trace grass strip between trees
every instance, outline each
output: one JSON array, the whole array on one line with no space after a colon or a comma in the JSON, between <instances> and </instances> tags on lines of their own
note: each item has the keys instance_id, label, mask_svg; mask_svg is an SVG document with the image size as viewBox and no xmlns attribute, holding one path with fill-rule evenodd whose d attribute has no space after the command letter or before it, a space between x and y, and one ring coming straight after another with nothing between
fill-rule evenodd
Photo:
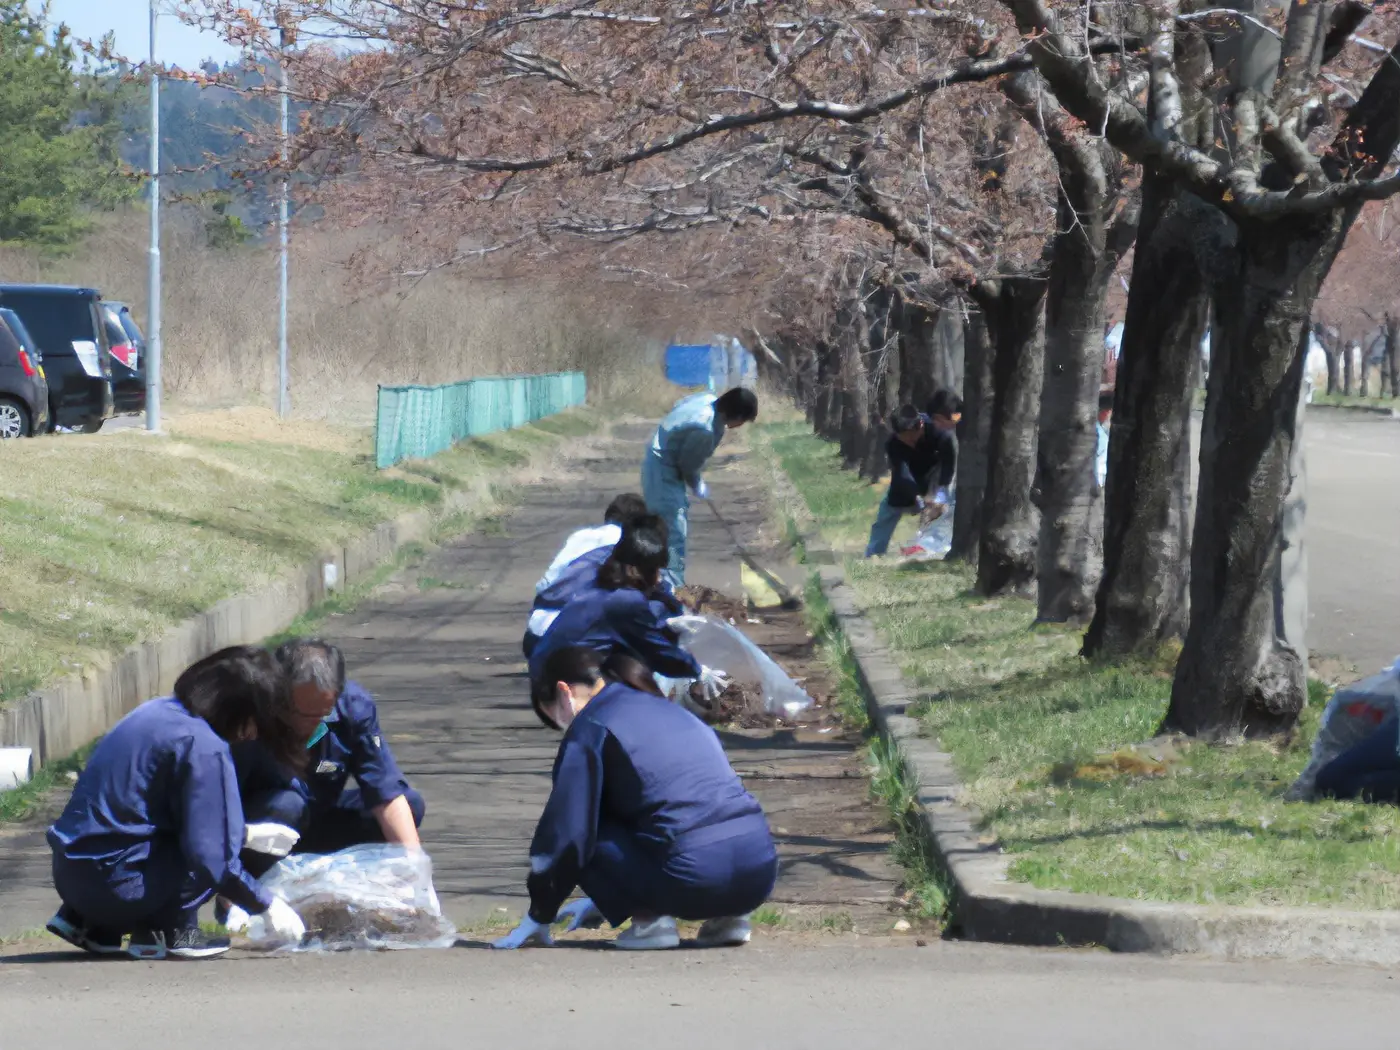
<instances>
[{"instance_id":1,"label":"grass strip between trees","mask_svg":"<svg viewBox=\"0 0 1400 1050\"><path fill-rule=\"evenodd\" d=\"M1080 632L1053 626L1033 627L1034 605L1019 599L986 600L972 594L973 574L966 566L936 562L900 566L895 559L866 561L859 556L883 491L843 469L835 446L814 436L806 423L785 422L761 426L758 446L784 468L835 550L846 557L846 575L862 607L890 646L908 679L929 697L910 711L953 758L971 804L1011 859L1010 876L1040 887L1141 899L1210 903L1337 906L1361 909L1400 908L1400 808L1344 802L1283 803L1281 795L1304 765L1328 689L1314 681L1298 738L1285 747L1249 742L1216 747L1182 740L1152 740L1171 693L1171 659L1112 665L1091 663L1078 656ZM894 809L899 805L899 774L875 755L877 787Z\"/></svg>"}]
</instances>

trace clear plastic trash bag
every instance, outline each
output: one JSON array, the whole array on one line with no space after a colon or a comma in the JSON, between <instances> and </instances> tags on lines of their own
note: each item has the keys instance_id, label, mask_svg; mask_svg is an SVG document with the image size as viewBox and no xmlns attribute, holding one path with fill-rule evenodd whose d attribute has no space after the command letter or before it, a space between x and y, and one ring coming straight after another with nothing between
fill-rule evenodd
<instances>
[{"instance_id":1,"label":"clear plastic trash bag","mask_svg":"<svg viewBox=\"0 0 1400 1050\"><path fill-rule=\"evenodd\" d=\"M1388 670L1338 690L1327 705L1322 716L1308 765L1283 797L1291 802L1316 798L1315 783L1317 776L1326 765L1343 752L1371 735L1384 720L1400 713L1400 657Z\"/></svg>"},{"instance_id":2,"label":"clear plastic trash bag","mask_svg":"<svg viewBox=\"0 0 1400 1050\"><path fill-rule=\"evenodd\" d=\"M679 634L680 644L703 666L725 672L735 682L756 687L761 691L766 711L772 715L794 716L812 705L813 699L773 660L734 626L714 616L687 614L669 619L668 624Z\"/></svg>"},{"instance_id":3,"label":"clear plastic trash bag","mask_svg":"<svg viewBox=\"0 0 1400 1050\"><path fill-rule=\"evenodd\" d=\"M925 560L943 560L951 549L953 538L953 529L956 492L950 492L947 508L941 516L921 528L909 545L901 549L901 554L912 559Z\"/></svg>"},{"instance_id":4,"label":"clear plastic trash bag","mask_svg":"<svg viewBox=\"0 0 1400 1050\"><path fill-rule=\"evenodd\" d=\"M247 934L255 947L299 952L431 948L447 948L456 942L456 926L443 915L433 884L431 860L425 851L409 852L404 846L368 843L331 854L293 854L283 859L261 881L265 887L285 899L304 921L308 931L299 945L275 942L256 916Z\"/></svg>"}]
</instances>

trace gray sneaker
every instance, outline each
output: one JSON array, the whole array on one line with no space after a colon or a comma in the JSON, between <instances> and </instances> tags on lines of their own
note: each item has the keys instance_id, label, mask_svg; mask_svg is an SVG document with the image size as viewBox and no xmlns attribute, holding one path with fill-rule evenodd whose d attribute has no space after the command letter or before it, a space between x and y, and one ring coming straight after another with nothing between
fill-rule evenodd
<instances>
[{"instance_id":1,"label":"gray sneaker","mask_svg":"<svg viewBox=\"0 0 1400 1050\"><path fill-rule=\"evenodd\" d=\"M738 916L707 920L699 929L696 940L697 946L707 948L744 945L750 941L752 933L751 923L747 916Z\"/></svg>"}]
</instances>

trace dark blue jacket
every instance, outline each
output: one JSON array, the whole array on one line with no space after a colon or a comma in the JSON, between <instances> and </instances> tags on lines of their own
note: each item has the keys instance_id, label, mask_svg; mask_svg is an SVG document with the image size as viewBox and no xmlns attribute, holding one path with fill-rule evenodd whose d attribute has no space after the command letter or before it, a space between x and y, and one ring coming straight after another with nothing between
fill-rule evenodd
<instances>
[{"instance_id":1,"label":"dark blue jacket","mask_svg":"<svg viewBox=\"0 0 1400 1050\"><path fill-rule=\"evenodd\" d=\"M886 450L891 472L891 479L888 497L889 505L894 508L908 508L916 505L918 497L925 495L930 489L934 471L938 470L938 484L945 489L954 480L956 469L957 443L952 434L941 432L925 415L923 432L918 442L911 447L892 434L887 441Z\"/></svg>"},{"instance_id":2,"label":"dark blue jacket","mask_svg":"<svg viewBox=\"0 0 1400 1050\"><path fill-rule=\"evenodd\" d=\"M371 809L389 802L407 793L409 786L381 732L376 704L371 694L355 681L348 681L327 721L328 732L309 750L306 771L298 785L314 809L335 807L350 776L354 776L366 809Z\"/></svg>"},{"instance_id":3,"label":"dark blue jacket","mask_svg":"<svg viewBox=\"0 0 1400 1050\"><path fill-rule=\"evenodd\" d=\"M599 569L612 554L613 547L601 547L586 553L569 563L560 575L553 583L536 594L533 608L554 611L562 610L575 596L593 586Z\"/></svg>"},{"instance_id":4,"label":"dark blue jacket","mask_svg":"<svg viewBox=\"0 0 1400 1050\"><path fill-rule=\"evenodd\" d=\"M538 677L548 656L559 648L580 646L604 653L622 652L639 660L654 672L673 678L693 678L700 674L699 664L680 646L675 634L666 624L666 620L680 612L679 603L667 593L655 593L649 598L631 587L611 591L592 586L578 593L560 613L531 654L528 665L532 679Z\"/></svg>"},{"instance_id":5,"label":"dark blue jacket","mask_svg":"<svg viewBox=\"0 0 1400 1050\"><path fill-rule=\"evenodd\" d=\"M593 857L600 823L619 824L662 862L685 849L687 837L734 821L749 824L762 817L762 809L735 774L715 732L685 709L662 698L619 684L609 685L579 713L565 733L553 767L553 788L531 844L531 873L528 878L531 917L540 922L552 920Z\"/></svg>"},{"instance_id":6,"label":"dark blue jacket","mask_svg":"<svg viewBox=\"0 0 1400 1050\"><path fill-rule=\"evenodd\" d=\"M243 812L229 747L204 720L191 714L174 697L147 701L124 718L102 739L78 779L72 795L60 818L48 829L47 839L53 851L71 861L94 861L113 883L140 879L153 853L171 855L162 845L177 847L187 873L203 888L212 889L255 915L270 905L271 897L243 868L239 860L245 832Z\"/></svg>"}]
</instances>

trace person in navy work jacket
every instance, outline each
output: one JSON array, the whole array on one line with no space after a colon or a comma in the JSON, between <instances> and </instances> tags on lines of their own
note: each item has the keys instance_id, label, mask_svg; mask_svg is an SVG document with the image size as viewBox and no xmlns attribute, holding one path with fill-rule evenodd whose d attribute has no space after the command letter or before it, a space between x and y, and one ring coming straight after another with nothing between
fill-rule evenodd
<instances>
[{"instance_id":1,"label":"person in navy work jacket","mask_svg":"<svg viewBox=\"0 0 1400 1050\"><path fill-rule=\"evenodd\" d=\"M295 778L286 777L284 769L256 741L233 747L233 757L248 819L284 824L300 835L291 852L326 853L365 843L393 843L419 849L418 829L426 810L423 797L409 785L382 734L375 700L360 684L346 680L343 654L335 645L316 639L297 639L281 645L274 654L291 683L294 726L304 744L304 773ZM278 858L246 850L242 859L246 869L259 876L272 868ZM346 787L351 776L356 780L355 788Z\"/></svg>"},{"instance_id":2,"label":"person in navy work jacket","mask_svg":"<svg viewBox=\"0 0 1400 1050\"><path fill-rule=\"evenodd\" d=\"M543 686L531 693L534 707L542 722L565 731L553 768L553 788L535 832L530 851L529 911L517 929L494 944L501 949L552 944L550 925L567 915L571 929L605 919L615 928L630 919L632 924L614 942L617 948L640 950L673 948L680 944L675 919L703 920L696 942L703 947L744 944L752 935L747 915L769 897L777 877L777 856L765 815L733 770L715 733L689 712L652 691L616 681L604 672L604 658L592 650L570 646L551 653L542 669ZM577 886L588 898L560 909Z\"/></svg>"},{"instance_id":3,"label":"person in navy work jacket","mask_svg":"<svg viewBox=\"0 0 1400 1050\"><path fill-rule=\"evenodd\" d=\"M597 571L610 555L624 529L648 513L645 501L639 494L625 493L614 498L606 509L603 525L578 529L570 535L535 587L535 597L522 644L522 650L527 660L554 620L573 597L593 584Z\"/></svg>"},{"instance_id":4,"label":"person in navy work jacket","mask_svg":"<svg viewBox=\"0 0 1400 1050\"><path fill-rule=\"evenodd\" d=\"M666 521L655 515L645 515L623 530L621 538L598 571L593 586L580 591L559 614L534 649L529 660L531 680L536 682L550 654L564 647L581 646L606 655L617 651L641 661L656 673L675 679L700 679L703 670L679 644L677 636L667 625L667 620L685 611L673 597L660 588L661 574L669 559Z\"/></svg>"},{"instance_id":5,"label":"person in navy work jacket","mask_svg":"<svg viewBox=\"0 0 1400 1050\"><path fill-rule=\"evenodd\" d=\"M123 934L131 934L127 953L139 959L202 958L228 951L229 940L204 934L197 922L198 907L216 891L252 914L265 914L273 930L287 940L300 939L305 927L291 907L258 884L240 863L239 852L256 829L245 826L228 742L253 738L275 759L295 765L302 747L289 722L289 688L284 674L268 652L252 646L220 650L186 669L175 682L173 696L147 701L124 718L101 740L81 774L66 808L46 834L53 853L53 881L63 904L46 928L70 943L94 954L120 954Z\"/></svg>"},{"instance_id":6,"label":"person in navy work jacket","mask_svg":"<svg viewBox=\"0 0 1400 1050\"><path fill-rule=\"evenodd\" d=\"M957 421L955 417L927 417L912 406L906 405L897 411L892 421L893 433L887 442L886 450L891 472L890 485L871 530L865 554L867 558L885 554L901 517L905 514L939 507L946 508L949 502L948 488L955 476L957 449L954 433ZM925 501L933 480L937 471L937 486L930 502Z\"/></svg>"}]
</instances>

